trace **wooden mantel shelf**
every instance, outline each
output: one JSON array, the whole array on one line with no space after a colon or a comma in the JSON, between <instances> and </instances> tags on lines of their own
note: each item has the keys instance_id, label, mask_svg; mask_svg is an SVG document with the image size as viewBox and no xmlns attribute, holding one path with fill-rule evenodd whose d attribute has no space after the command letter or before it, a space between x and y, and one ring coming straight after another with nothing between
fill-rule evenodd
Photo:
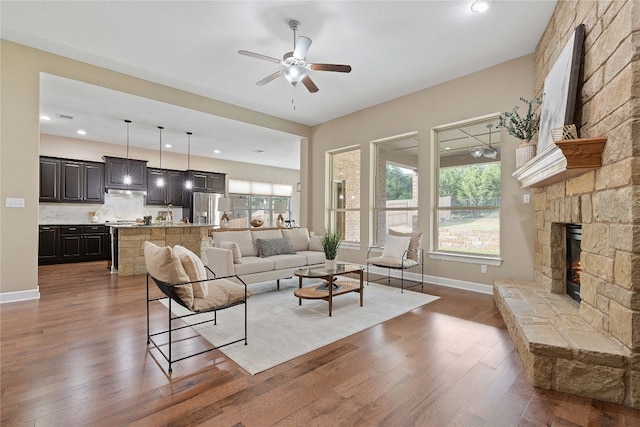
<instances>
[{"instance_id":1,"label":"wooden mantel shelf","mask_svg":"<svg viewBox=\"0 0 640 427\"><path fill-rule=\"evenodd\" d=\"M547 186L577 176L594 169L601 167L601 157L607 137L595 137L559 141L540 152L530 161L517 170L513 174L521 183L523 188Z\"/></svg>"}]
</instances>

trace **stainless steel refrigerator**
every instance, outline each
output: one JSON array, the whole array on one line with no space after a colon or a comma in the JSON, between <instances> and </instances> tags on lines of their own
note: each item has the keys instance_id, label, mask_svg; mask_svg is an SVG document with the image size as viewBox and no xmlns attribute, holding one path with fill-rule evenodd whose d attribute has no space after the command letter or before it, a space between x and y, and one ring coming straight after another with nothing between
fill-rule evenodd
<instances>
[{"instance_id":1,"label":"stainless steel refrigerator","mask_svg":"<svg viewBox=\"0 0 640 427\"><path fill-rule=\"evenodd\" d=\"M197 224L203 224L215 226L219 226L222 213L218 208L219 199L225 196L223 195L225 194L215 193L193 192L193 203L192 207L193 211L193 216L192 223Z\"/></svg>"}]
</instances>

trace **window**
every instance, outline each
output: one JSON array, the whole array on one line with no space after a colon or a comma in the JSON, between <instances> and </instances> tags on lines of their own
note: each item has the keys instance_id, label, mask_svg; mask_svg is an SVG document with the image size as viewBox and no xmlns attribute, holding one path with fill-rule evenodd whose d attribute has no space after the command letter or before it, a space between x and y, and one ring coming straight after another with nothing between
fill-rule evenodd
<instances>
[{"instance_id":1,"label":"window","mask_svg":"<svg viewBox=\"0 0 640 427\"><path fill-rule=\"evenodd\" d=\"M413 232L418 230L418 142L417 133L414 132L372 142L375 155L375 176L373 181L375 185L374 196L374 244L382 243L389 229L401 232Z\"/></svg>"},{"instance_id":2,"label":"window","mask_svg":"<svg viewBox=\"0 0 640 427\"><path fill-rule=\"evenodd\" d=\"M276 220L279 214L283 215L285 221L289 220L291 216L291 203L292 185L246 181L229 179L229 196L232 201L232 206L230 214L231 220L236 220L234 224L234 228L238 228L249 227L249 222L254 219L260 219L264 221L264 227L276 227ZM279 202L283 202L286 209L280 212L282 206ZM245 221L237 221L243 219Z\"/></svg>"},{"instance_id":3,"label":"window","mask_svg":"<svg viewBox=\"0 0 640 427\"><path fill-rule=\"evenodd\" d=\"M436 129L435 136L439 164L437 169L436 192L434 247L437 251L442 252L489 257L500 257L500 214L501 192L500 130L496 129L499 117L491 117L452 126Z\"/></svg>"},{"instance_id":4,"label":"window","mask_svg":"<svg viewBox=\"0 0 640 427\"><path fill-rule=\"evenodd\" d=\"M330 229L340 232L346 242L360 242L360 148L351 148L342 151L330 153L330 188L329 225Z\"/></svg>"}]
</instances>

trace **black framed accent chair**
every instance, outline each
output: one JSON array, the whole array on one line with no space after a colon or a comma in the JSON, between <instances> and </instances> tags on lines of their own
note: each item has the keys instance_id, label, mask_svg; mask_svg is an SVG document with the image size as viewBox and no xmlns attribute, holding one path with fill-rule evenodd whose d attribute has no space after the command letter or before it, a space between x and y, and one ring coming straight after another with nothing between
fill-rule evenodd
<instances>
[{"instance_id":1,"label":"black framed accent chair","mask_svg":"<svg viewBox=\"0 0 640 427\"><path fill-rule=\"evenodd\" d=\"M179 361L243 341L247 346L247 300L252 294L245 283L238 277L216 278L215 273L208 269L194 253L180 245L160 247L146 240L144 248L144 254L147 271L147 344L152 344L168 362L168 372L172 373L172 364ZM229 335L234 337L229 341L195 353L181 354L177 359L174 355L174 346L179 342L184 342L184 338L177 339L173 332L183 329L207 323L223 328L223 324L218 325L217 312L244 304L244 324L242 330ZM151 332L150 321L150 303L166 300L167 316L167 328L158 331ZM163 295L154 298L150 295L151 282L155 282ZM186 322L185 319L203 314ZM184 312L179 316L173 312ZM186 344L180 347L188 348Z\"/></svg>"},{"instance_id":2,"label":"black framed accent chair","mask_svg":"<svg viewBox=\"0 0 640 427\"><path fill-rule=\"evenodd\" d=\"M391 271L400 271L401 293L406 288L414 287L420 285L423 290L424 278L424 263L423 250L421 246L422 232L410 233L401 233L390 229L388 234L385 239L384 246L370 246L367 253L367 284L370 280L369 275L370 266L385 268L387 269L386 283L390 285ZM413 280L405 280L405 270L416 267L420 266L420 283ZM372 252L382 250L381 256L372 256ZM375 282L386 279L384 278L373 280ZM405 286L405 281L410 282L409 286Z\"/></svg>"}]
</instances>

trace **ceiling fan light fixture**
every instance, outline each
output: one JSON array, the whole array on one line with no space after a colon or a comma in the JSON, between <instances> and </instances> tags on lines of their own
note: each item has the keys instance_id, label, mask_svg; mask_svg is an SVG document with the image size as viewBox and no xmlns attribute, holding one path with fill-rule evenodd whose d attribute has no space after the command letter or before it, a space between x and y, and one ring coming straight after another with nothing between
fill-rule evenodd
<instances>
[{"instance_id":1,"label":"ceiling fan light fixture","mask_svg":"<svg viewBox=\"0 0 640 427\"><path fill-rule=\"evenodd\" d=\"M471 6L471 10L472 12L481 13L486 12L489 8L490 4L490 0L476 0Z\"/></svg>"},{"instance_id":2,"label":"ceiling fan light fixture","mask_svg":"<svg viewBox=\"0 0 640 427\"><path fill-rule=\"evenodd\" d=\"M308 75L308 71L305 67L298 65L293 64L286 67L282 72L283 76L287 79L288 82L295 86L298 83Z\"/></svg>"},{"instance_id":3,"label":"ceiling fan light fixture","mask_svg":"<svg viewBox=\"0 0 640 427\"><path fill-rule=\"evenodd\" d=\"M497 155L497 150L493 148L487 148L486 150L485 148L483 155L486 157L491 159L495 159Z\"/></svg>"},{"instance_id":4,"label":"ceiling fan light fixture","mask_svg":"<svg viewBox=\"0 0 640 427\"><path fill-rule=\"evenodd\" d=\"M472 157L477 158L481 157L484 153L484 150L481 148L477 148L470 152Z\"/></svg>"}]
</instances>

